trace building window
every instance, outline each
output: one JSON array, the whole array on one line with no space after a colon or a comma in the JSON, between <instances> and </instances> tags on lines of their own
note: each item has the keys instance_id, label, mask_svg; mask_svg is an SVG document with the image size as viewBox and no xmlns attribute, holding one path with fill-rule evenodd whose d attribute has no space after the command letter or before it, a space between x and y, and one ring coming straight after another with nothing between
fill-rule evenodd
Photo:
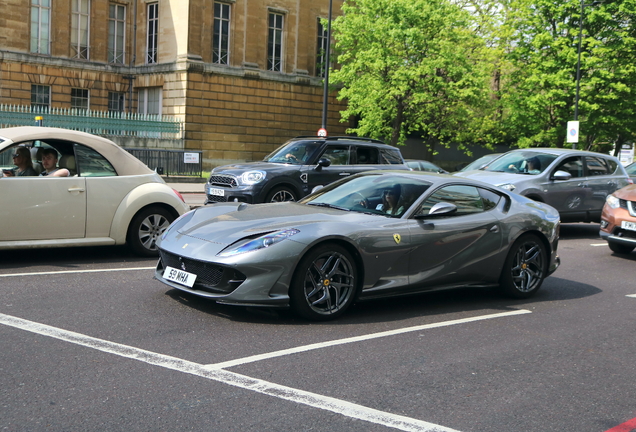
<instances>
[{"instance_id":1,"label":"building window","mask_svg":"<svg viewBox=\"0 0 636 432\"><path fill-rule=\"evenodd\" d=\"M138 112L143 114L156 115L161 115L162 95L162 87L151 87L149 88L143 88L139 89L138 94Z\"/></svg>"},{"instance_id":2,"label":"building window","mask_svg":"<svg viewBox=\"0 0 636 432\"><path fill-rule=\"evenodd\" d=\"M89 38L90 16L90 4L89 0L72 0L71 33L71 41L72 57L82 59L89 59Z\"/></svg>"},{"instance_id":3,"label":"building window","mask_svg":"<svg viewBox=\"0 0 636 432\"><path fill-rule=\"evenodd\" d=\"M44 109L48 109L50 106L50 86L40 85L31 85L31 107L34 107Z\"/></svg>"},{"instance_id":4,"label":"building window","mask_svg":"<svg viewBox=\"0 0 636 432\"><path fill-rule=\"evenodd\" d=\"M213 42L213 63L224 64L229 64L229 55L230 13L230 4L214 2L214 19Z\"/></svg>"},{"instance_id":5,"label":"building window","mask_svg":"<svg viewBox=\"0 0 636 432\"><path fill-rule=\"evenodd\" d=\"M34 53L43 54L50 54L50 0L31 0L31 42L30 51Z\"/></svg>"},{"instance_id":6,"label":"building window","mask_svg":"<svg viewBox=\"0 0 636 432\"><path fill-rule=\"evenodd\" d=\"M284 15L277 13L273 13L269 12L268 39L267 70L282 72L283 31Z\"/></svg>"},{"instance_id":7,"label":"building window","mask_svg":"<svg viewBox=\"0 0 636 432\"><path fill-rule=\"evenodd\" d=\"M327 51L327 29L323 26L320 18L318 18L318 27L317 44L316 67L316 76L320 77L324 77L325 75L326 49Z\"/></svg>"},{"instance_id":8,"label":"building window","mask_svg":"<svg viewBox=\"0 0 636 432\"><path fill-rule=\"evenodd\" d=\"M152 3L148 4L147 13L148 11L147 26L147 39L146 62L148 64L152 64L157 63L158 29L158 3Z\"/></svg>"},{"instance_id":9,"label":"building window","mask_svg":"<svg viewBox=\"0 0 636 432\"><path fill-rule=\"evenodd\" d=\"M108 112L124 112L125 106L125 94L122 92L108 92Z\"/></svg>"},{"instance_id":10,"label":"building window","mask_svg":"<svg viewBox=\"0 0 636 432\"><path fill-rule=\"evenodd\" d=\"M114 4L111 3L109 7L109 22L108 45L108 59L109 63L121 64L125 64L125 26L126 8L124 5Z\"/></svg>"},{"instance_id":11,"label":"building window","mask_svg":"<svg viewBox=\"0 0 636 432\"><path fill-rule=\"evenodd\" d=\"M78 110L89 110L89 89L82 89L72 88L71 91L71 108Z\"/></svg>"}]
</instances>

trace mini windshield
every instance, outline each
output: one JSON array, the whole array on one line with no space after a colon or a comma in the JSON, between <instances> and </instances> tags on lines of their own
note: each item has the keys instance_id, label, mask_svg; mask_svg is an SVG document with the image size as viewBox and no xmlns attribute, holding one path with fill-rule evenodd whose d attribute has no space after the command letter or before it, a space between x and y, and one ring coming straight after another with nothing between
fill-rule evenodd
<instances>
[{"instance_id":1,"label":"mini windshield","mask_svg":"<svg viewBox=\"0 0 636 432\"><path fill-rule=\"evenodd\" d=\"M263 159L266 162L280 163L301 165L309 163L309 162L320 147L322 143L318 141L295 141L284 144Z\"/></svg>"},{"instance_id":2,"label":"mini windshield","mask_svg":"<svg viewBox=\"0 0 636 432\"><path fill-rule=\"evenodd\" d=\"M533 151L515 151L502 155L481 169L492 172L502 172L515 173L529 175L537 175L545 171L550 164L558 157L552 154Z\"/></svg>"},{"instance_id":3,"label":"mini windshield","mask_svg":"<svg viewBox=\"0 0 636 432\"><path fill-rule=\"evenodd\" d=\"M301 203L314 206L334 208L345 211L352 211L397 218L401 217L426 190L430 187L431 183L421 180L399 176L381 175L366 175L358 177L353 177L341 183L327 187L303 199Z\"/></svg>"}]
</instances>

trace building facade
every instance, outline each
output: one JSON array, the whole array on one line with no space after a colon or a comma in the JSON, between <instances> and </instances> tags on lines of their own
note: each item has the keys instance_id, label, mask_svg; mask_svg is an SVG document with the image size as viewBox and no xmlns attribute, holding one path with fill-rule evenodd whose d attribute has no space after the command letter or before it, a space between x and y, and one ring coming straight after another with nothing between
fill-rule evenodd
<instances>
[{"instance_id":1,"label":"building facade","mask_svg":"<svg viewBox=\"0 0 636 432\"><path fill-rule=\"evenodd\" d=\"M174 116L184 123L184 148L203 151L204 170L227 162L259 160L289 138L298 135L315 135L322 122L324 57L327 32L320 20L328 17L329 0L0 0L0 29L0 103L4 104L84 110L133 112ZM331 135L344 134L348 124L341 123L339 111L344 107L333 91L329 96L327 127ZM340 13L341 0L333 0L333 17Z\"/></svg>"}]
</instances>

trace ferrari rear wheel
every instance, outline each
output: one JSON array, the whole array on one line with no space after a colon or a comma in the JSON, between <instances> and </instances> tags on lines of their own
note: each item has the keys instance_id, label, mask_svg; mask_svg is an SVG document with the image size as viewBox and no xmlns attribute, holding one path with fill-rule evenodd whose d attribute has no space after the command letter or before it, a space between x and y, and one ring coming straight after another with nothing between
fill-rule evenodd
<instances>
[{"instance_id":1,"label":"ferrari rear wheel","mask_svg":"<svg viewBox=\"0 0 636 432\"><path fill-rule=\"evenodd\" d=\"M293 277L290 289L290 302L295 313L307 319L316 320L326 320L333 319L343 314L353 302L356 294L357 276L357 268L351 254L342 247L334 244L325 244L310 251L300 262Z\"/></svg>"},{"instance_id":2,"label":"ferrari rear wheel","mask_svg":"<svg viewBox=\"0 0 636 432\"><path fill-rule=\"evenodd\" d=\"M518 298L527 298L533 295L540 287L547 274L548 266L548 257L545 246L537 236L532 234L528 234L521 237L514 242L505 261L500 280L500 287L503 293L511 297Z\"/></svg>"}]
</instances>

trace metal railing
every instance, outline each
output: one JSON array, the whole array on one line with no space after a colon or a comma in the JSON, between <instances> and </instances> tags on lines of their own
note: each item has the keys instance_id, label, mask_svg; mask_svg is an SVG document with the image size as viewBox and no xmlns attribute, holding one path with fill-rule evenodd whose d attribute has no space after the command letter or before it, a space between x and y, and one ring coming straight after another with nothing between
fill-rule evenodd
<instances>
[{"instance_id":1,"label":"metal railing","mask_svg":"<svg viewBox=\"0 0 636 432\"><path fill-rule=\"evenodd\" d=\"M0 104L0 127L36 125L35 116L42 116L42 125L77 130L103 136L117 136L168 139L183 139L183 123L175 117L155 115L115 112L82 110L62 108L48 108Z\"/></svg>"},{"instance_id":2,"label":"metal railing","mask_svg":"<svg viewBox=\"0 0 636 432\"><path fill-rule=\"evenodd\" d=\"M202 171L202 151L180 150L150 149L142 148L126 148L124 149L143 162L150 168L165 176L182 176L201 177Z\"/></svg>"}]
</instances>

